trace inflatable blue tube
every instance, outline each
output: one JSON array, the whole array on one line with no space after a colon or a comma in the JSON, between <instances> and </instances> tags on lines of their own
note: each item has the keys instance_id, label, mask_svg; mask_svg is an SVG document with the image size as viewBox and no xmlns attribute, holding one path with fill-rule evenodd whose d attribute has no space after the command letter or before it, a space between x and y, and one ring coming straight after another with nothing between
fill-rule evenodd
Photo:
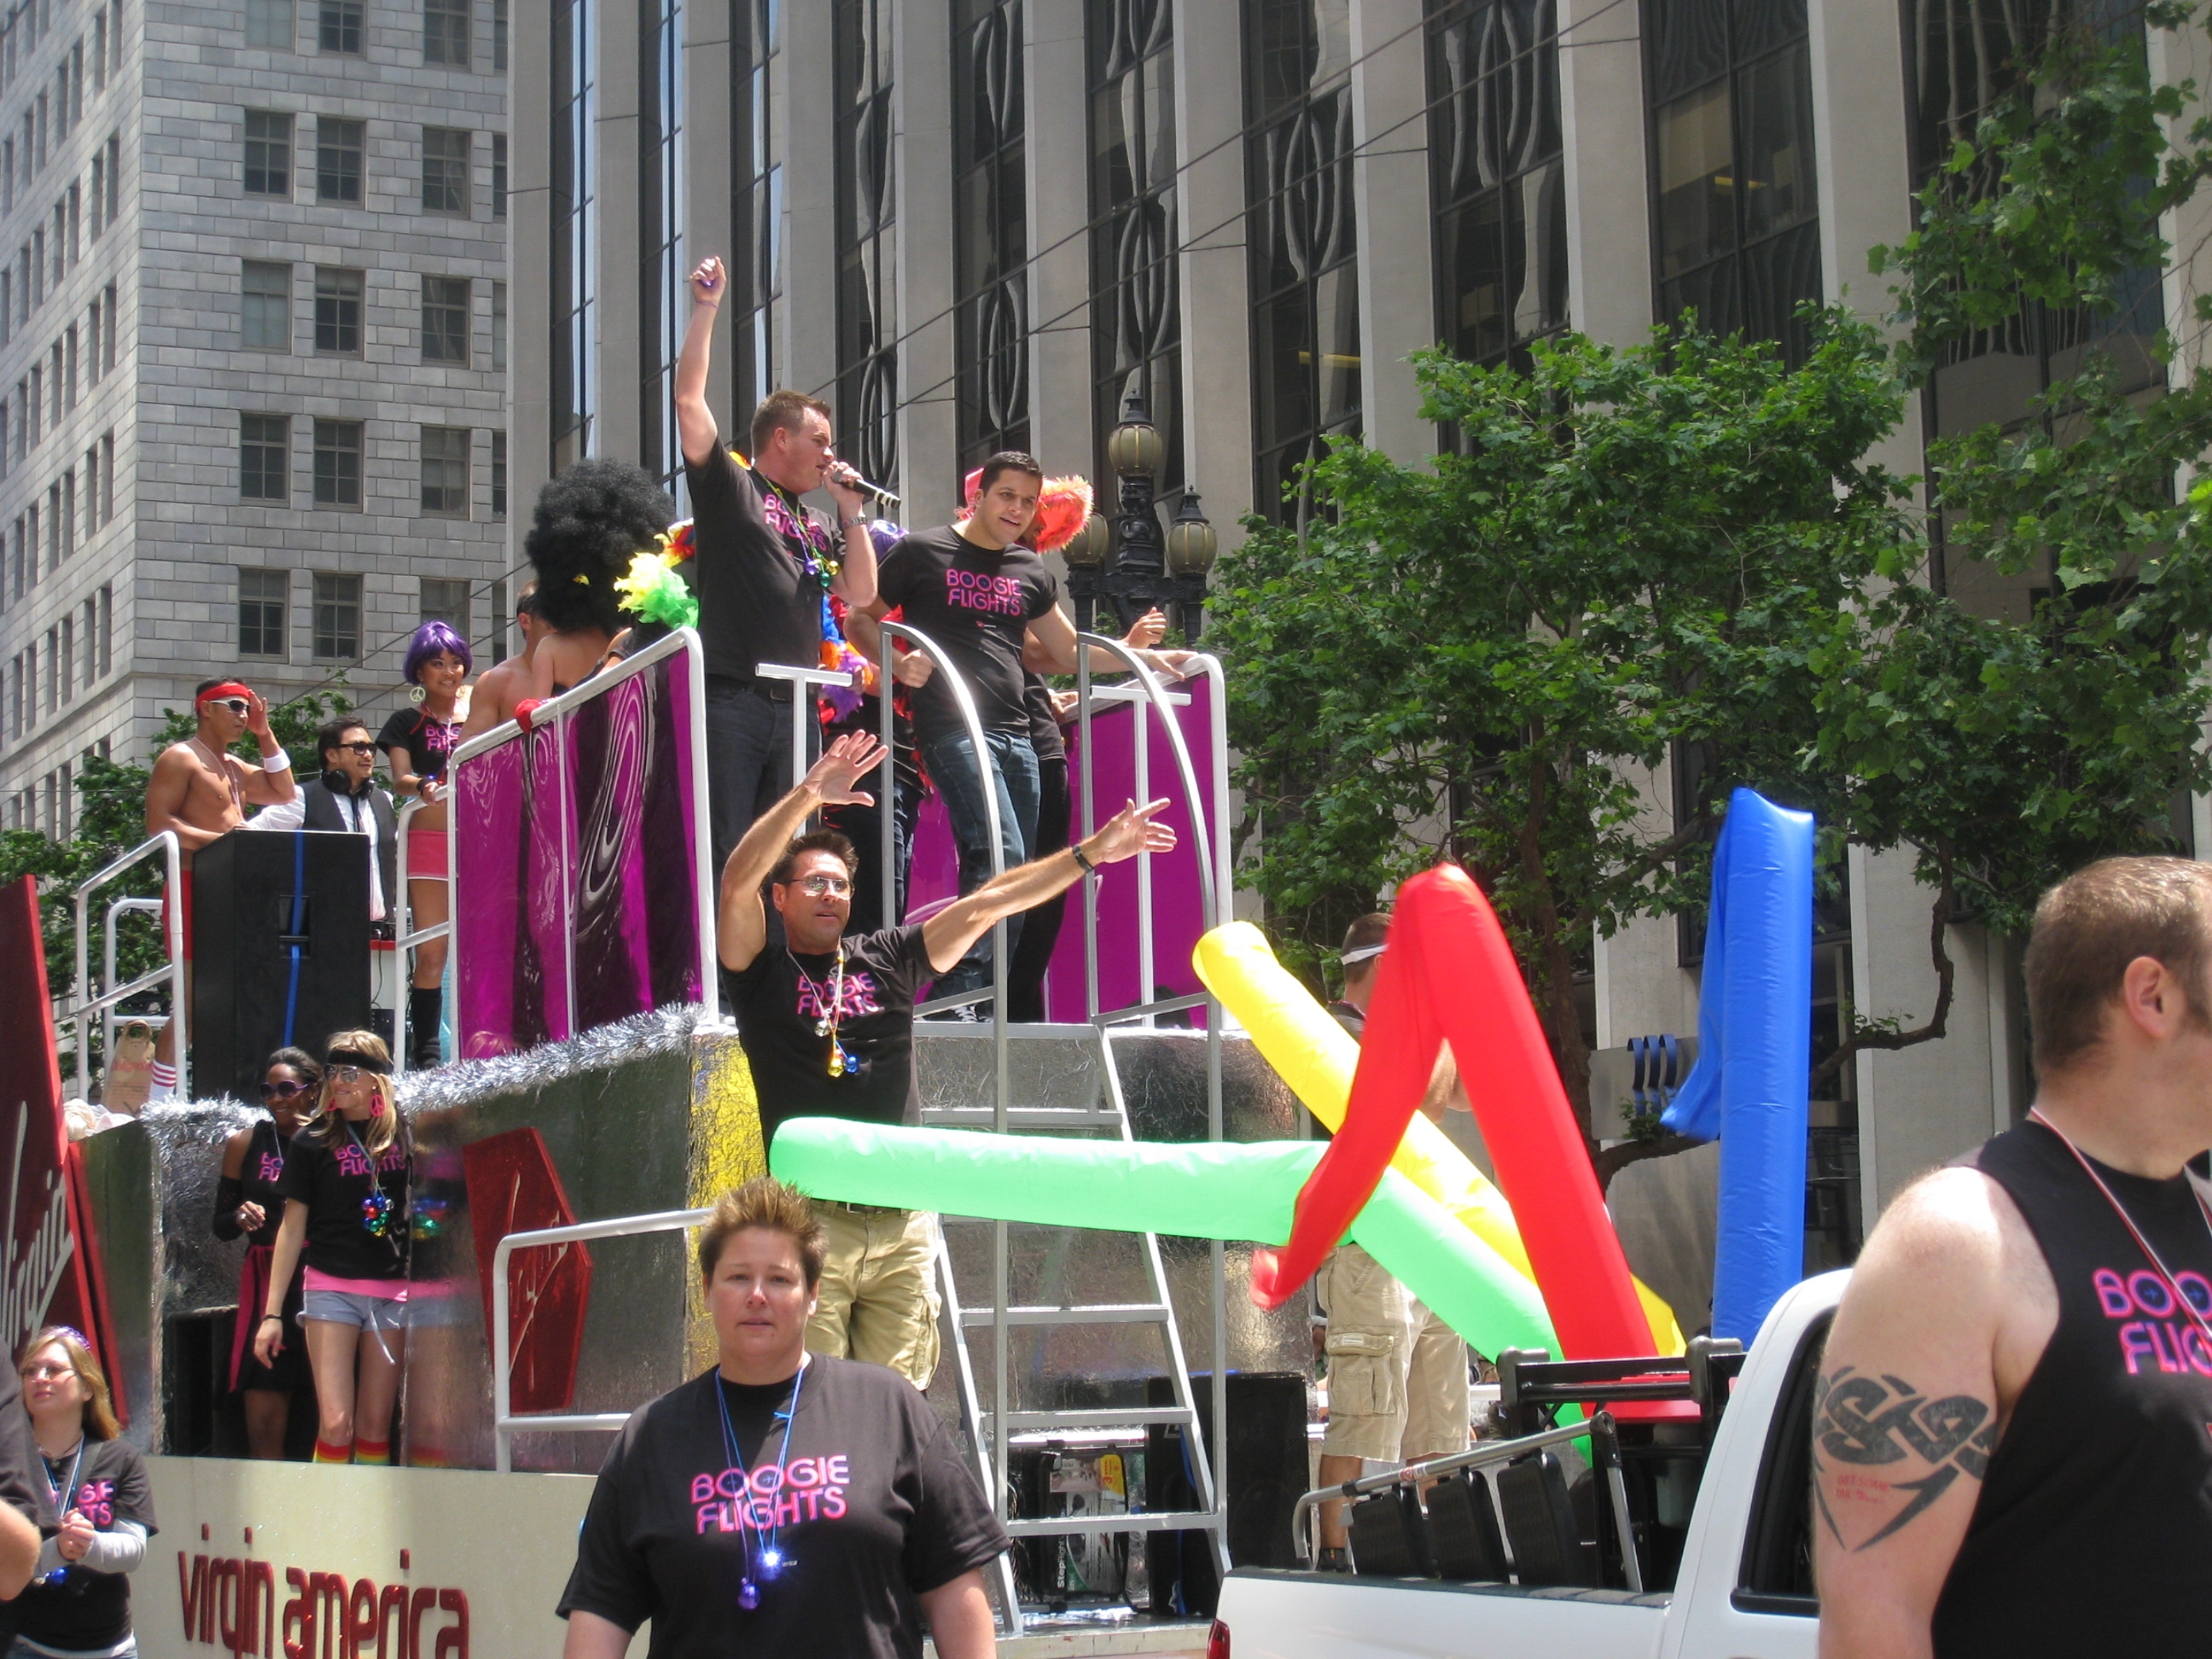
<instances>
[{"instance_id":1,"label":"inflatable blue tube","mask_svg":"<svg viewBox=\"0 0 2212 1659\"><path fill-rule=\"evenodd\" d=\"M1735 789L1716 848L1701 992L1698 1055L1691 1074L1662 1118L1666 1128L1721 1144L1712 1334L1750 1344L1771 1305L1802 1279L1809 1085L1814 832L1812 815L1777 807L1750 789Z\"/></svg>"}]
</instances>

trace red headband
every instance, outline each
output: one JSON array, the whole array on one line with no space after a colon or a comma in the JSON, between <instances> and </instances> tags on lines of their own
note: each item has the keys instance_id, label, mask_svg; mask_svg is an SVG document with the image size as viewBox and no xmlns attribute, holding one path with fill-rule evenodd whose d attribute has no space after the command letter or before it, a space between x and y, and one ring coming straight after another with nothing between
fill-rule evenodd
<instances>
[{"instance_id":1,"label":"red headband","mask_svg":"<svg viewBox=\"0 0 2212 1659\"><path fill-rule=\"evenodd\" d=\"M207 689L195 699L195 709L212 700L220 700L234 696L251 700L252 694L250 688L241 683L227 682Z\"/></svg>"}]
</instances>

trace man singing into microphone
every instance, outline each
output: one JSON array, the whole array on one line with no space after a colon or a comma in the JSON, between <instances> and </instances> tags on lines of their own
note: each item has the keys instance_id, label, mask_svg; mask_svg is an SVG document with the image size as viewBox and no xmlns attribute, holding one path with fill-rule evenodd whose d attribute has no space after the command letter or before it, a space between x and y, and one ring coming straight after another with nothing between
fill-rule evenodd
<instances>
[{"instance_id":1,"label":"man singing into microphone","mask_svg":"<svg viewBox=\"0 0 2212 1659\"><path fill-rule=\"evenodd\" d=\"M820 662L827 594L858 608L876 596L876 560L855 471L835 458L828 405L792 389L775 391L762 402L751 420L750 467L741 467L724 444L705 397L714 327L727 282L721 260L708 257L690 275L693 310L678 366L674 402L695 522L691 580L700 606L699 631L704 653L711 836L717 870L761 812L791 788L791 683L758 676L762 663L815 668ZM836 504L840 525L834 528L800 498L824 487Z\"/></svg>"}]
</instances>

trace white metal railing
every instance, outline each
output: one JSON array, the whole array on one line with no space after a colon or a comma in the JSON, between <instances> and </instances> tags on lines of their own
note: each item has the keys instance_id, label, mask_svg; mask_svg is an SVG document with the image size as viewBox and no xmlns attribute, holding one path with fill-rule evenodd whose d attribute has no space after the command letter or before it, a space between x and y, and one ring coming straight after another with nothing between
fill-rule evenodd
<instances>
[{"instance_id":1,"label":"white metal railing","mask_svg":"<svg viewBox=\"0 0 2212 1659\"><path fill-rule=\"evenodd\" d=\"M408 963L408 952L419 944L440 938L450 938L453 931L452 869L449 844L447 921L414 931L410 878L408 837L410 819L419 811L432 805L448 805L448 822L452 796L449 784L445 802L431 803L416 797L405 802L397 812L394 882L398 896L386 907L393 921L396 988L393 1012L394 1043L392 1057L394 1075L404 1075L408 1069L410 1049L409 1024L412 971Z\"/></svg>"},{"instance_id":2,"label":"white metal railing","mask_svg":"<svg viewBox=\"0 0 2212 1659\"><path fill-rule=\"evenodd\" d=\"M704 1208L651 1213L508 1234L497 1242L492 1266L492 1311L495 1397L495 1470L501 1474L512 1473L512 1436L523 1431L614 1431L626 1424L631 1413L514 1414L512 1411L512 1368L511 1302L507 1270L511 1255L518 1249L549 1247L589 1240L687 1231L705 1222L714 1212Z\"/></svg>"},{"instance_id":3,"label":"white metal railing","mask_svg":"<svg viewBox=\"0 0 2212 1659\"><path fill-rule=\"evenodd\" d=\"M103 983L112 986L116 982L118 948L118 921L124 914L161 912L163 904L160 899L125 897L111 902L105 913L103 933ZM102 1011L103 1054L112 1060L119 1018L115 1003ZM167 1024L167 1015L141 1016L144 1024L157 1030Z\"/></svg>"},{"instance_id":4,"label":"white metal railing","mask_svg":"<svg viewBox=\"0 0 2212 1659\"><path fill-rule=\"evenodd\" d=\"M89 1020L101 1018L104 1035L112 1033L108 1012L129 999L166 984L171 998L170 1022L179 1035L172 1048L179 1096L189 1097L188 1043L190 1023L185 994L181 846L174 831L163 830L115 860L75 889L76 995L58 1018L58 1024L70 1028L75 1052L75 1080L80 1098L88 1089ZM89 908L94 895L157 854L164 860L165 892L172 896L166 913L166 964L116 987L114 927L117 916L127 908L162 908L160 900L125 900L111 907L106 917L107 936L104 955L106 991L99 990L90 973Z\"/></svg>"},{"instance_id":5,"label":"white metal railing","mask_svg":"<svg viewBox=\"0 0 2212 1659\"><path fill-rule=\"evenodd\" d=\"M704 659L695 629L681 627L613 667L599 672L576 687L540 702L532 714L532 730L555 728L562 718L672 656L685 655L690 669L690 729L692 800L697 811L709 811L704 698ZM692 838L702 1018L711 1021L719 1016L719 976L715 942L716 894L708 833L704 825ZM467 762L523 738L523 728L513 720L460 744L447 763L448 881L457 876L461 814L460 767ZM574 970L572 928L563 927L564 976L572 1004L568 1025L574 1032ZM447 955L457 999L462 975L461 934L454 933ZM569 866L567 814L557 814L562 868ZM560 794L566 798L568 780L565 750L556 743L554 752L560 775ZM449 915L458 908L458 884L449 902Z\"/></svg>"},{"instance_id":6,"label":"white metal railing","mask_svg":"<svg viewBox=\"0 0 2212 1659\"><path fill-rule=\"evenodd\" d=\"M811 732L819 691L832 687L848 688L853 684L851 672L763 662L756 665L756 678L787 683L791 686L792 726L791 784L795 787L811 768Z\"/></svg>"}]
</instances>

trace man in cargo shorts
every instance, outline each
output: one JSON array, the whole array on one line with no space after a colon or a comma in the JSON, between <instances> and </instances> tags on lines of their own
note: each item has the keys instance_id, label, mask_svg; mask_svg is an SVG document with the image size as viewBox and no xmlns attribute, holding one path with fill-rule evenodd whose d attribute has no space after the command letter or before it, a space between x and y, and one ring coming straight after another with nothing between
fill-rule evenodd
<instances>
[{"instance_id":1,"label":"man in cargo shorts","mask_svg":"<svg viewBox=\"0 0 2212 1659\"><path fill-rule=\"evenodd\" d=\"M1319 1480L1325 1487L1359 1478L1364 1459L1399 1464L1466 1449L1470 1435L1468 1353L1465 1341L1357 1245L1346 1243L1334 1250L1316 1274L1316 1292L1326 1316L1329 1413L1321 1450ZM1358 918L1347 931L1340 957L1345 976L1343 994L1328 1010L1356 1038L1361 1036L1389 927L1388 915L1375 913ZM1343 1503L1322 1505L1320 1571L1347 1571ZM1443 1058L1422 1108L1434 1117L1457 1080L1449 1054Z\"/></svg>"}]
</instances>

